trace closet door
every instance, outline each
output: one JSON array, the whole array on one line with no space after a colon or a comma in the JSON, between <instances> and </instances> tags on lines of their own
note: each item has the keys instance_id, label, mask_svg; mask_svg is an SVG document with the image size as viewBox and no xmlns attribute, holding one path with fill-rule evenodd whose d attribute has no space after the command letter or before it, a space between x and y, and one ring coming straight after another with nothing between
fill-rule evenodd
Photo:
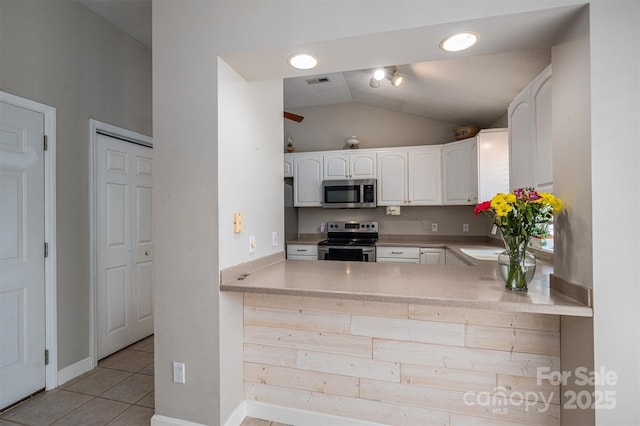
<instances>
[{"instance_id":1,"label":"closet door","mask_svg":"<svg viewBox=\"0 0 640 426\"><path fill-rule=\"evenodd\" d=\"M153 246L152 223L152 149L103 135L98 135L96 150L96 226L97 231L96 260L96 280L97 346L99 359L119 350L153 333Z\"/></svg>"}]
</instances>

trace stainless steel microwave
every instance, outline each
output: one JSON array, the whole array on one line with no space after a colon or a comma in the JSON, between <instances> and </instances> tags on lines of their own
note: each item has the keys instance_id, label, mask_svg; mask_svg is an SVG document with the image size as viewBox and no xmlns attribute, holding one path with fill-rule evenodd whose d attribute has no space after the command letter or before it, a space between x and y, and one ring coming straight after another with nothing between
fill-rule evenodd
<instances>
[{"instance_id":1,"label":"stainless steel microwave","mask_svg":"<svg viewBox=\"0 0 640 426\"><path fill-rule=\"evenodd\" d=\"M372 208L376 207L376 179L364 179L360 180L324 180L322 186L323 208Z\"/></svg>"}]
</instances>

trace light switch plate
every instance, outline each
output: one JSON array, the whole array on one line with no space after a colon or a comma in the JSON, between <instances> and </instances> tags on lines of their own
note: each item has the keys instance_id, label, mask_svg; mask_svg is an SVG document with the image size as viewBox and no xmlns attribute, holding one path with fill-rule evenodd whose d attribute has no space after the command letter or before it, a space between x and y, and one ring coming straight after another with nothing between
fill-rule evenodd
<instances>
[{"instance_id":1,"label":"light switch plate","mask_svg":"<svg viewBox=\"0 0 640 426\"><path fill-rule=\"evenodd\" d=\"M243 228L243 217L242 213L234 213L234 233L238 233L242 232Z\"/></svg>"},{"instance_id":2,"label":"light switch plate","mask_svg":"<svg viewBox=\"0 0 640 426\"><path fill-rule=\"evenodd\" d=\"M253 235L249 237L249 253L254 253L256 249L256 239L255 235Z\"/></svg>"}]
</instances>

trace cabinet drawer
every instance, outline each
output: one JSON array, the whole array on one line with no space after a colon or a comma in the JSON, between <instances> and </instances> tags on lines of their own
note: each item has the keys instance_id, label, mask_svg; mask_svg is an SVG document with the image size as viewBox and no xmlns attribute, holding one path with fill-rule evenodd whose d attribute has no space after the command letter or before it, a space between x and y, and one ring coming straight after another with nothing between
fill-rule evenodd
<instances>
[{"instance_id":1,"label":"cabinet drawer","mask_svg":"<svg viewBox=\"0 0 640 426\"><path fill-rule=\"evenodd\" d=\"M419 259L407 258L383 258L377 257L377 263L392 263L419 264Z\"/></svg>"},{"instance_id":2,"label":"cabinet drawer","mask_svg":"<svg viewBox=\"0 0 640 426\"><path fill-rule=\"evenodd\" d=\"M317 258L318 252L318 245L294 244L287 246L287 257L291 259L291 256L309 256Z\"/></svg>"},{"instance_id":3,"label":"cabinet drawer","mask_svg":"<svg viewBox=\"0 0 640 426\"><path fill-rule=\"evenodd\" d=\"M420 249L417 247L404 247L399 246L395 247L377 247L376 252L376 258L403 258L414 259L419 260L420 254Z\"/></svg>"}]
</instances>

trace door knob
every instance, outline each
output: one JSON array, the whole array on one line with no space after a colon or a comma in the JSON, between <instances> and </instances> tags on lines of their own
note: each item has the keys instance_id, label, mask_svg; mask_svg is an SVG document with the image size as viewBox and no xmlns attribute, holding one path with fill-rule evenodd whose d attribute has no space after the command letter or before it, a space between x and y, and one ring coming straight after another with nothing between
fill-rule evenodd
<instances>
[{"instance_id":1,"label":"door knob","mask_svg":"<svg viewBox=\"0 0 640 426\"><path fill-rule=\"evenodd\" d=\"M146 250L148 251L145 251L145 255L148 256L150 255L150 251Z\"/></svg>"}]
</instances>

